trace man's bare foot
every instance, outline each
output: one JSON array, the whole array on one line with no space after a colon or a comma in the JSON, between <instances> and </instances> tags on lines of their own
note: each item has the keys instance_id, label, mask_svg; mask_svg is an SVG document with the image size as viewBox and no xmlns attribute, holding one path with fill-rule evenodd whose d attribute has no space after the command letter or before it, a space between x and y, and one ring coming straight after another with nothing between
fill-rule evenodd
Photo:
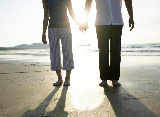
<instances>
[{"instance_id":1,"label":"man's bare foot","mask_svg":"<svg viewBox=\"0 0 160 117\"><path fill-rule=\"evenodd\" d=\"M100 85L98 86L104 87L108 86L107 80L102 80L102 82L98 84Z\"/></svg>"},{"instance_id":2,"label":"man's bare foot","mask_svg":"<svg viewBox=\"0 0 160 117\"><path fill-rule=\"evenodd\" d=\"M117 81L117 80L113 80L112 83L113 87L118 87L122 85Z\"/></svg>"}]
</instances>

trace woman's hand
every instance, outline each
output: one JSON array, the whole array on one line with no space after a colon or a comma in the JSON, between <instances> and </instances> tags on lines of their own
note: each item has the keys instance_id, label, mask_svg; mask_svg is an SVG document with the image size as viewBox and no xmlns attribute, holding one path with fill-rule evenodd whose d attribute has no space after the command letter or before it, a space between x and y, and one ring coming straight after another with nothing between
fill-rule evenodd
<instances>
[{"instance_id":1,"label":"woman's hand","mask_svg":"<svg viewBox=\"0 0 160 117\"><path fill-rule=\"evenodd\" d=\"M42 38L42 42L45 44L47 44L46 37L46 32L48 24L49 17L49 13L47 4L46 0L42 0L44 10L44 14L43 27Z\"/></svg>"}]
</instances>

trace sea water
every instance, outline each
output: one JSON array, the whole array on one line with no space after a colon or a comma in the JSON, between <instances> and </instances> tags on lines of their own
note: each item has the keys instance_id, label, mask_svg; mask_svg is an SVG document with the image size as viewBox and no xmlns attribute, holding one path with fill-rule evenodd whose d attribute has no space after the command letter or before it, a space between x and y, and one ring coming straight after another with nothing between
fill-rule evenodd
<instances>
[{"instance_id":1,"label":"sea water","mask_svg":"<svg viewBox=\"0 0 160 117\"><path fill-rule=\"evenodd\" d=\"M34 49L26 48L28 49L22 48L24 49L16 48L9 48L5 50L3 49L0 50L0 61L9 60L21 60L38 61L36 60L43 61L49 61L50 59L49 57L50 53L49 46L48 48L42 49ZM160 56L160 43L149 43L147 44L130 44L122 45L121 50L121 56ZM98 48L94 46L94 47L90 44L81 44L83 45L79 45L73 46L73 54L79 53L83 53L80 55L84 55L82 54L88 52L90 53L94 53L98 55L99 50L98 49Z\"/></svg>"}]
</instances>

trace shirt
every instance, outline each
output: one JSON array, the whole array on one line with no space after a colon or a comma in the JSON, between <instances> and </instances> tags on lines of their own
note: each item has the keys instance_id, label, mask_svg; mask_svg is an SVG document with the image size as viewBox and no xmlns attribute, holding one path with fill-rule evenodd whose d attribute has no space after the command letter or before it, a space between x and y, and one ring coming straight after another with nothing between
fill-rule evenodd
<instances>
[{"instance_id":1,"label":"shirt","mask_svg":"<svg viewBox=\"0 0 160 117\"><path fill-rule=\"evenodd\" d=\"M67 11L67 5L66 0L46 0L47 2L47 7L48 5L50 19L49 20L49 28L65 28L70 27L69 18L68 20Z\"/></svg>"},{"instance_id":2,"label":"shirt","mask_svg":"<svg viewBox=\"0 0 160 117\"><path fill-rule=\"evenodd\" d=\"M97 10L96 19L95 25L121 25L125 24L123 22L121 10L122 0L95 0L96 2L96 6Z\"/></svg>"}]
</instances>

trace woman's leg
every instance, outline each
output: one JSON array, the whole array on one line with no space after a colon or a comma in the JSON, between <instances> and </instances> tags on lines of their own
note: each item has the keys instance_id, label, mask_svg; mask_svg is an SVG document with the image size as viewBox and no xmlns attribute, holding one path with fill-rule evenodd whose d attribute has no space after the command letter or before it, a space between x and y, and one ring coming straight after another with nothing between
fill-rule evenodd
<instances>
[{"instance_id":1,"label":"woman's leg","mask_svg":"<svg viewBox=\"0 0 160 117\"><path fill-rule=\"evenodd\" d=\"M62 45L63 59L63 70L66 70L66 76L64 84L64 86L70 86L70 78L71 70L74 69L73 53L72 52L72 37L71 30L68 28L62 28L61 31L61 41Z\"/></svg>"},{"instance_id":2,"label":"woman's leg","mask_svg":"<svg viewBox=\"0 0 160 117\"><path fill-rule=\"evenodd\" d=\"M61 72L61 70L56 70L57 75L58 77L58 81L52 84L55 86L58 86L62 84L63 82Z\"/></svg>"},{"instance_id":3,"label":"woman's leg","mask_svg":"<svg viewBox=\"0 0 160 117\"><path fill-rule=\"evenodd\" d=\"M70 78L71 70L66 70L66 75L65 79L64 86L70 86Z\"/></svg>"},{"instance_id":4,"label":"woman's leg","mask_svg":"<svg viewBox=\"0 0 160 117\"><path fill-rule=\"evenodd\" d=\"M58 81L61 82L62 82L62 77L61 70L56 70L56 73L58 77Z\"/></svg>"},{"instance_id":5,"label":"woman's leg","mask_svg":"<svg viewBox=\"0 0 160 117\"><path fill-rule=\"evenodd\" d=\"M60 35L62 47L63 59L63 68L61 69L66 70L70 70L74 69L73 52L72 54L72 34L70 28L61 28L61 35ZM68 72L69 74L69 71Z\"/></svg>"},{"instance_id":6,"label":"woman's leg","mask_svg":"<svg viewBox=\"0 0 160 117\"><path fill-rule=\"evenodd\" d=\"M49 36L49 40L50 52L51 68L52 71L56 71L58 77L58 81L55 83L52 84L55 86L61 85L63 81L62 82L61 67L61 62L60 49L59 38L57 34L57 30L59 29L53 28L49 28L48 32Z\"/></svg>"}]
</instances>

